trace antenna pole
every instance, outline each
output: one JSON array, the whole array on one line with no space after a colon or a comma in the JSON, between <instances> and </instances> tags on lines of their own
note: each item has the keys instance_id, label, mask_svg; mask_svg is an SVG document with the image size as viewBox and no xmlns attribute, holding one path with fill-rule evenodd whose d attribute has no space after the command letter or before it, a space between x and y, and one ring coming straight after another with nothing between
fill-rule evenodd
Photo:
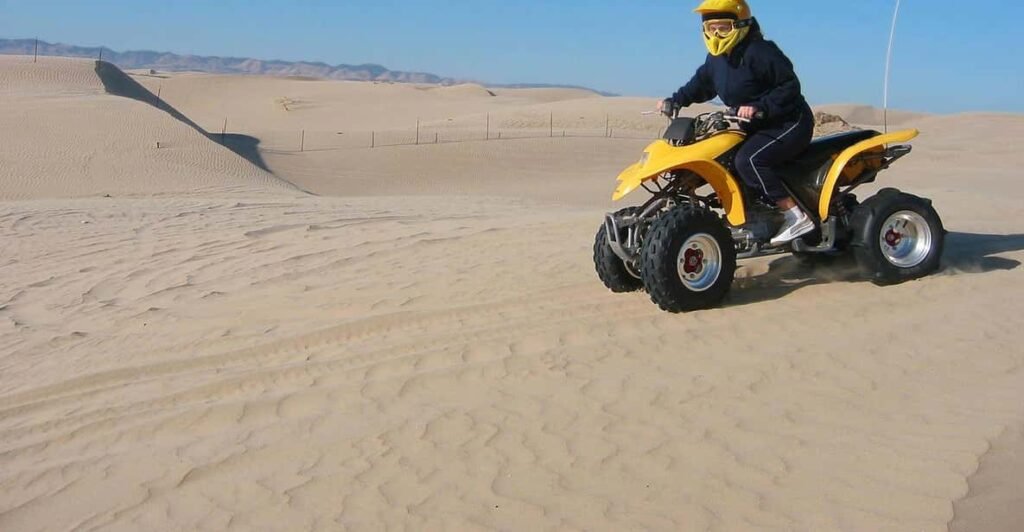
<instances>
[{"instance_id":1,"label":"antenna pole","mask_svg":"<svg viewBox=\"0 0 1024 532\"><path fill-rule=\"evenodd\" d=\"M883 107L884 132L887 133L887 116L888 106L889 86L891 67L892 55L896 26L900 8L901 0L896 0L895 10L893 16L888 47L887 54L885 72Z\"/></svg>"}]
</instances>

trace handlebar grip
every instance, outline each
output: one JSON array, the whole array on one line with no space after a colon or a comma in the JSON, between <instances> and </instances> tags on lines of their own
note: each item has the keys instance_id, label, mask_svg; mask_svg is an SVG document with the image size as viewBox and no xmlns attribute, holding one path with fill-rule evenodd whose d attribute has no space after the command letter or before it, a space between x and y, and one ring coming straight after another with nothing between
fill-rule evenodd
<instances>
[{"instance_id":1,"label":"handlebar grip","mask_svg":"<svg viewBox=\"0 0 1024 532\"><path fill-rule=\"evenodd\" d=\"M663 100L662 109L662 113L670 118L675 118L678 111L678 107L675 102L672 98L667 98Z\"/></svg>"},{"instance_id":2,"label":"handlebar grip","mask_svg":"<svg viewBox=\"0 0 1024 532\"><path fill-rule=\"evenodd\" d=\"M738 117L738 107L729 107L726 112L726 116ZM753 118L759 120L764 120L767 116L764 111L758 110L755 114Z\"/></svg>"}]
</instances>

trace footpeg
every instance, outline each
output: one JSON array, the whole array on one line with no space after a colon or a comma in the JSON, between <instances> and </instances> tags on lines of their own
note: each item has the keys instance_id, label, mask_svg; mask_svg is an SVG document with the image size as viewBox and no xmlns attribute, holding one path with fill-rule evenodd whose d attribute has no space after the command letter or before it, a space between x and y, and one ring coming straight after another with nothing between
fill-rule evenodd
<instances>
[{"instance_id":1,"label":"footpeg","mask_svg":"<svg viewBox=\"0 0 1024 532\"><path fill-rule=\"evenodd\" d=\"M803 237L797 238L790 243L793 251L801 253L822 253L831 252L836 250L836 235L838 224L836 217L830 217L827 221L821 224L821 241L819 245L815 246L808 245L805 241Z\"/></svg>"}]
</instances>

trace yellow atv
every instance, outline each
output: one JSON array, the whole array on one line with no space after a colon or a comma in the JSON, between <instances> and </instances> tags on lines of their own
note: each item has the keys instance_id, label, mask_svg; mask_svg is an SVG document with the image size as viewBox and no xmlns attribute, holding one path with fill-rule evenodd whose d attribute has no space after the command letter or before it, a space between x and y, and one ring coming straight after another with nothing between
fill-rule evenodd
<instances>
[{"instance_id":1,"label":"yellow atv","mask_svg":"<svg viewBox=\"0 0 1024 532\"><path fill-rule=\"evenodd\" d=\"M607 215L594 244L594 261L599 278L612 292L629 292L644 289L664 311L681 312L717 307L733 283L737 260L791 252L807 263L852 251L863 273L877 284L893 284L929 275L938 268L946 233L930 200L886 188L860 204L851 191L876 179L878 173L912 151L906 143L919 134L915 129L884 134L869 130L857 130L815 139L803 154L780 169L786 189L818 226L814 233L777 248L768 243L784 221L782 213L736 177L733 159L745 136L741 119L731 110L700 114L693 118L684 118L666 101L671 122L663 137L647 147L639 161L620 173L613 200L618 201L641 187L653 195L644 204Z\"/></svg>"}]
</instances>

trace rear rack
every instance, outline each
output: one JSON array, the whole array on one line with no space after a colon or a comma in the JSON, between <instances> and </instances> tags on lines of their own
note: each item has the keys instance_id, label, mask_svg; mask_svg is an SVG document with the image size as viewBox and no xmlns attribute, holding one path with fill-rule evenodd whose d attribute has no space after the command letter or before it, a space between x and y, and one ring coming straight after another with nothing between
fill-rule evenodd
<instances>
[{"instance_id":1,"label":"rear rack","mask_svg":"<svg viewBox=\"0 0 1024 532\"><path fill-rule=\"evenodd\" d=\"M850 163L882 160L881 163L877 169L870 170L866 171L847 186L841 193L846 194L860 186L874 181L880 171L887 169L897 160L909 154L912 150L912 145L895 145L886 148L882 153L867 153L858 155L849 161Z\"/></svg>"}]
</instances>

